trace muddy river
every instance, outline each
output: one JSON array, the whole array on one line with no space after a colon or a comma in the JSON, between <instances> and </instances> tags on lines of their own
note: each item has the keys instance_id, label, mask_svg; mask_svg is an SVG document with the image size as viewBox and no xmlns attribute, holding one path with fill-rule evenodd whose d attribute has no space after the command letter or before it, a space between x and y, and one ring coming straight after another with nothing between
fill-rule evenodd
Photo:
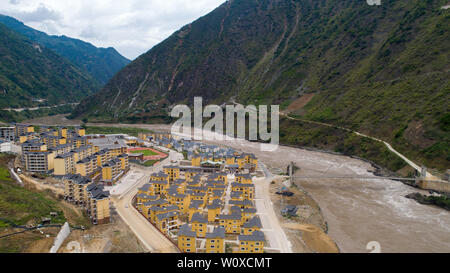
<instances>
[{"instance_id":1,"label":"muddy river","mask_svg":"<svg viewBox=\"0 0 450 273\"><path fill-rule=\"evenodd\" d=\"M317 201L328 224L329 234L339 247L342 252L368 252L367 243L374 241L379 243L382 252L450 252L450 213L440 208L420 204L403 196L418 190L396 181L381 179L366 180L348 179L308 179L295 181L302 187ZM214 141L214 143L230 146L243 151L253 153L277 174L275 168L285 169L291 160L301 169L295 175L304 176L372 176L373 167L369 163L348 157L288 147L280 147L274 152L261 152L259 144L241 140L234 141ZM139 127L151 129L167 129L167 126L144 125L133 125Z\"/></svg>"}]
</instances>

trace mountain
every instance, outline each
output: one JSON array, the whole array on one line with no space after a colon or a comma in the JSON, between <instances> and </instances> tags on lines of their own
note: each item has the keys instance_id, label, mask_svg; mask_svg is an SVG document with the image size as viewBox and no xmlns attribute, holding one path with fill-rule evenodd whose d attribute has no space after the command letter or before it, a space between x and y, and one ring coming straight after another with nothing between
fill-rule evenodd
<instances>
[{"instance_id":1,"label":"mountain","mask_svg":"<svg viewBox=\"0 0 450 273\"><path fill-rule=\"evenodd\" d=\"M90 76L85 74L67 60L48 49L11 30L2 24L0 24L0 109L9 108L18 108L41 105L54 105L77 102L83 98L92 94L100 89L98 83ZM0 111L3 114L8 111Z\"/></svg>"},{"instance_id":2,"label":"mountain","mask_svg":"<svg viewBox=\"0 0 450 273\"><path fill-rule=\"evenodd\" d=\"M82 70L86 71L96 80L103 85L121 69L131 62L128 59L119 54L114 48L98 48L89 43L76 39L71 38L64 36L50 36L43 32L34 29L25 25L21 22L11 17L0 15L0 23L2 23L8 27L36 42L52 50L58 54L66 58Z\"/></svg>"},{"instance_id":3,"label":"mountain","mask_svg":"<svg viewBox=\"0 0 450 273\"><path fill-rule=\"evenodd\" d=\"M171 106L181 103L191 104L194 96L202 96L207 103L238 102L244 104L279 104L284 111L303 119L323 122L356 130L388 141L401 151L433 167L443 169L449 166L450 160L448 102L450 98L449 85L450 9L440 8L447 4L447 0L383 0L381 6L371 6L364 0L229 0L209 14L184 27L121 70L100 92L82 102L74 112L74 116L86 116L89 120L147 122L155 116L166 116ZM290 131L285 137L298 143L302 143L301 134Z\"/></svg>"}]
</instances>

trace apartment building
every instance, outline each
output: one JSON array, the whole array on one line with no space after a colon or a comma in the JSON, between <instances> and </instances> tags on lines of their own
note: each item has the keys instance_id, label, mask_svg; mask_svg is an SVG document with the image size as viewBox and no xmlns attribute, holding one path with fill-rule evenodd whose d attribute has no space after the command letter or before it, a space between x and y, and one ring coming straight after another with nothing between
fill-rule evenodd
<instances>
[{"instance_id":1,"label":"apartment building","mask_svg":"<svg viewBox=\"0 0 450 273\"><path fill-rule=\"evenodd\" d=\"M189 253L195 253L197 249L196 244L196 232L192 230L191 226L187 224L185 224L180 227L178 234L178 248L182 251L180 252Z\"/></svg>"},{"instance_id":2,"label":"apartment building","mask_svg":"<svg viewBox=\"0 0 450 273\"><path fill-rule=\"evenodd\" d=\"M242 234L245 235L252 235L254 231L261 230L262 226L261 220L260 220L259 216L255 216L246 222L242 225Z\"/></svg>"},{"instance_id":3,"label":"apartment building","mask_svg":"<svg viewBox=\"0 0 450 273\"><path fill-rule=\"evenodd\" d=\"M74 152L69 152L64 154L56 156L54 160L54 175L59 176L63 176L69 174L75 174L76 169L75 166Z\"/></svg>"},{"instance_id":4,"label":"apartment building","mask_svg":"<svg viewBox=\"0 0 450 273\"><path fill-rule=\"evenodd\" d=\"M165 234L168 234L170 230L178 229L180 225L180 223L178 220L180 213L179 211L171 211L166 213L158 214L156 217L156 222L155 224L160 231Z\"/></svg>"},{"instance_id":5,"label":"apartment building","mask_svg":"<svg viewBox=\"0 0 450 273\"><path fill-rule=\"evenodd\" d=\"M206 236L206 245L205 243L206 249L206 253L225 253L225 229L220 227L215 227L212 233L207 233Z\"/></svg>"},{"instance_id":6,"label":"apartment building","mask_svg":"<svg viewBox=\"0 0 450 273\"><path fill-rule=\"evenodd\" d=\"M9 127L0 127L0 139L4 140L5 141L14 141L15 139L15 127L11 126Z\"/></svg>"},{"instance_id":7,"label":"apartment building","mask_svg":"<svg viewBox=\"0 0 450 273\"><path fill-rule=\"evenodd\" d=\"M113 158L102 166L102 172L101 181L105 184L109 186L110 186L114 185L123 173L121 160L117 158Z\"/></svg>"},{"instance_id":8,"label":"apartment building","mask_svg":"<svg viewBox=\"0 0 450 273\"><path fill-rule=\"evenodd\" d=\"M203 202L198 200L193 200L195 201L191 201L189 206L187 214L188 214L188 221L191 222L192 220L192 216L196 213L200 213L202 212L204 207L202 206L204 205Z\"/></svg>"},{"instance_id":9,"label":"apartment building","mask_svg":"<svg viewBox=\"0 0 450 273\"><path fill-rule=\"evenodd\" d=\"M239 245L239 249L236 253L264 253L264 249L265 239L264 233L261 231L255 231L250 235L239 235L238 237Z\"/></svg>"},{"instance_id":10,"label":"apartment building","mask_svg":"<svg viewBox=\"0 0 450 273\"><path fill-rule=\"evenodd\" d=\"M92 183L87 186L86 190L87 194L87 202L86 206L87 208L87 212L91 220L95 224L105 224L110 222L110 197L109 192L105 191L102 185Z\"/></svg>"},{"instance_id":11,"label":"apartment building","mask_svg":"<svg viewBox=\"0 0 450 273\"><path fill-rule=\"evenodd\" d=\"M223 205L221 201L217 199L207 206L208 214L208 222L212 223L216 221L217 218L220 214L222 210Z\"/></svg>"},{"instance_id":12,"label":"apartment building","mask_svg":"<svg viewBox=\"0 0 450 273\"><path fill-rule=\"evenodd\" d=\"M191 224L193 229L196 233L198 238L204 238L206 235L207 229L208 219L203 216L202 214L198 213L194 213L191 219Z\"/></svg>"},{"instance_id":13,"label":"apartment building","mask_svg":"<svg viewBox=\"0 0 450 273\"><path fill-rule=\"evenodd\" d=\"M23 152L23 161L26 172L47 173L54 169L54 155L52 152L48 151L39 151L33 152L29 151L31 152Z\"/></svg>"},{"instance_id":14,"label":"apartment building","mask_svg":"<svg viewBox=\"0 0 450 273\"><path fill-rule=\"evenodd\" d=\"M14 124L15 132L14 132L17 137L28 134L29 133L35 133L34 126L25 124Z\"/></svg>"},{"instance_id":15,"label":"apartment building","mask_svg":"<svg viewBox=\"0 0 450 273\"><path fill-rule=\"evenodd\" d=\"M235 212L231 214L222 214L217 217L217 218L219 222L219 226L225 228L226 233L229 234L240 234L242 222L242 217L240 213Z\"/></svg>"},{"instance_id":16,"label":"apartment building","mask_svg":"<svg viewBox=\"0 0 450 273\"><path fill-rule=\"evenodd\" d=\"M75 203L79 205L86 205L88 200L87 195L87 188L92 182L92 180L86 177L76 174L66 175L63 179L64 185L64 197L67 201Z\"/></svg>"},{"instance_id":17,"label":"apartment building","mask_svg":"<svg viewBox=\"0 0 450 273\"><path fill-rule=\"evenodd\" d=\"M232 191L237 191L242 192L242 197L245 199L249 200L253 200L255 195L255 186L252 184L233 183L232 184Z\"/></svg>"},{"instance_id":18,"label":"apartment building","mask_svg":"<svg viewBox=\"0 0 450 273\"><path fill-rule=\"evenodd\" d=\"M77 162L75 166L76 172L76 174L79 174L83 176L90 176L94 174L97 170L98 168L96 162L96 157L94 156L90 156L85 158L84 159Z\"/></svg>"}]
</instances>

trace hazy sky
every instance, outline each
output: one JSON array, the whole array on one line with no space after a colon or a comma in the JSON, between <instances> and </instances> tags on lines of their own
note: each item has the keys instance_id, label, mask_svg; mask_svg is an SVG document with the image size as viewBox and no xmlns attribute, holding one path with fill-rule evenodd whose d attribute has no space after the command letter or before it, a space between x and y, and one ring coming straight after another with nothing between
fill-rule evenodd
<instances>
[{"instance_id":1,"label":"hazy sky","mask_svg":"<svg viewBox=\"0 0 450 273\"><path fill-rule=\"evenodd\" d=\"M53 35L64 35L89 42L99 47L113 47L126 57L132 60L166 38L176 30L213 10L226 0L86 0L0 0L0 13L14 17L23 22L27 25Z\"/></svg>"}]
</instances>

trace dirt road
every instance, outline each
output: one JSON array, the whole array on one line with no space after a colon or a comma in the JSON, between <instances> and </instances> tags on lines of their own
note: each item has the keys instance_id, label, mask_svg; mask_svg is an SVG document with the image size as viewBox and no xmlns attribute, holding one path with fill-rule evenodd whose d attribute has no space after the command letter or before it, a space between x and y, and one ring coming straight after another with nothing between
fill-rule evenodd
<instances>
[{"instance_id":1,"label":"dirt road","mask_svg":"<svg viewBox=\"0 0 450 273\"><path fill-rule=\"evenodd\" d=\"M170 165L170 161L179 159L183 157L181 154L175 152L171 152L168 158L156 166L150 168L146 171L141 170L145 175L139 182L135 184L121 196L115 196L112 200L118 214L130 228L149 251L153 252L168 253L176 253L179 251L172 242L168 239L132 206L133 197L137 194L138 188L147 182L151 174L152 173L162 171L163 166Z\"/></svg>"},{"instance_id":2,"label":"dirt road","mask_svg":"<svg viewBox=\"0 0 450 273\"><path fill-rule=\"evenodd\" d=\"M258 214L261 220L263 227L262 229L266 236L266 240L269 240L270 249L278 251L281 253L292 253L292 246L285 233L281 226L277 216L275 213L270 196L269 189L269 185L272 179L263 178L261 179L255 179L255 201Z\"/></svg>"}]
</instances>

